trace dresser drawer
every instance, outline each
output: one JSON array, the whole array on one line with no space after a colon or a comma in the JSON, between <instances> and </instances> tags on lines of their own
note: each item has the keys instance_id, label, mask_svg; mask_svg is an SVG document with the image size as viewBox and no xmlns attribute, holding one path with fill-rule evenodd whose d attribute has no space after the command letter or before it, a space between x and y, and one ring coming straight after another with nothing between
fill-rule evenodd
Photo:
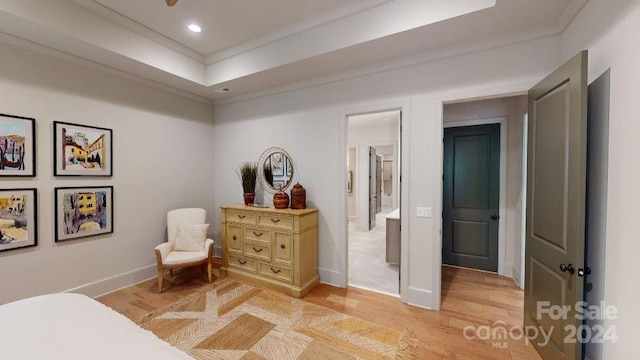
<instances>
[{"instance_id":1,"label":"dresser drawer","mask_svg":"<svg viewBox=\"0 0 640 360\"><path fill-rule=\"evenodd\" d=\"M228 255L229 261L229 266L235 268L255 273L256 271L256 261L252 259L248 259L231 255L231 254Z\"/></svg>"},{"instance_id":2,"label":"dresser drawer","mask_svg":"<svg viewBox=\"0 0 640 360\"><path fill-rule=\"evenodd\" d=\"M293 216L280 214L260 214L258 220L258 225L272 227L278 229L293 230Z\"/></svg>"},{"instance_id":3,"label":"dresser drawer","mask_svg":"<svg viewBox=\"0 0 640 360\"><path fill-rule=\"evenodd\" d=\"M235 251L241 254L242 250L242 237L243 227L238 225L228 224L226 228L225 240L227 245L227 251Z\"/></svg>"},{"instance_id":4,"label":"dresser drawer","mask_svg":"<svg viewBox=\"0 0 640 360\"><path fill-rule=\"evenodd\" d=\"M260 263L259 262L259 266L258 270L259 274L272 278L273 278L290 283L294 282L293 281L293 270L286 268L270 264Z\"/></svg>"},{"instance_id":5,"label":"dresser drawer","mask_svg":"<svg viewBox=\"0 0 640 360\"><path fill-rule=\"evenodd\" d=\"M267 261L271 261L271 250L270 246L267 246L260 242L245 242L244 249L244 254L248 257L254 258Z\"/></svg>"},{"instance_id":6,"label":"dresser drawer","mask_svg":"<svg viewBox=\"0 0 640 360\"><path fill-rule=\"evenodd\" d=\"M238 210L227 210L227 221L232 222L252 225L256 225L256 213Z\"/></svg>"},{"instance_id":7,"label":"dresser drawer","mask_svg":"<svg viewBox=\"0 0 640 360\"><path fill-rule=\"evenodd\" d=\"M248 227L247 225L245 232L245 240L250 241L262 243L266 246L270 246L271 242L271 230L258 228L254 227Z\"/></svg>"},{"instance_id":8,"label":"dresser drawer","mask_svg":"<svg viewBox=\"0 0 640 360\"><path fill-rule=\"evenodd\" d=\"M289 233L282 233L276 231L274 234L274 252L273 250L274 261L278 263L282 263L286 265L293 265L293 235Z\"/></svg>"}]
</instances>

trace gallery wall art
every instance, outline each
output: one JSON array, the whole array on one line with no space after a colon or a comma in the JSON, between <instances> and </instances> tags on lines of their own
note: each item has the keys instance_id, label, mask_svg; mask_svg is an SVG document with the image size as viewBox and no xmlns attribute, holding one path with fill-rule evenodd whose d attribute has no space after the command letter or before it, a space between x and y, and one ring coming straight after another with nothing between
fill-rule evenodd
<instances>
[{"instance_id":1,"label":"gallery wall art","mask_svg":"<svg viewBox=\"0 0 640 360\"><path fill-rule=\"evenodd\" d=\"M113 233L113 186L90 186L88 187L61 187L55 188L55 240L56 242L104 234Z\"/></svg>"},{"instance_id":2,"label":"gallery wall art","mask_svg":"<svg viewBox=\"0 0 640 360\"><path fill-rule=\"evenodd\" d=\"M112 130L104 128L54 121L54 176L112 176Z\"/></svg>"},{"instance_id":3,"label":"gallery wall art","mask_svg":"<svg viewBox=\"0 0 640 360\"><path fill-rule=\"evenodd\" d=\"M37 192L35 188L29 188L27 189L0 189L0 251L12 250L17 249L35 246L37 245Z\"/></svg>"},{"instance_id":4,"label":"gallery wall art","mask_svg":"<svg viewBox=\"0 0 640 360\"><path fill-rule=\"evenodd\" d=\"M24 176L31 177L35 176L35 119L12 115L0 114L0 176Z\"/></svg>"}]
</instances>

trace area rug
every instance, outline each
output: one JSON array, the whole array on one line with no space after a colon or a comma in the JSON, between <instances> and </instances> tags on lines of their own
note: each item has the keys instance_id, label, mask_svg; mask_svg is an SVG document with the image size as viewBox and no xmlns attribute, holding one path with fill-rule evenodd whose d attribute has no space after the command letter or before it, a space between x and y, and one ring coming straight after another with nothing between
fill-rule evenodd
<instances>
[{"instance_id":1,"label":"area rug","mask_svg":"<svg viewBox=\"0 0 640 360\"><path fill-rule=\"evenodd\" d=\"M195 358L204 360L217 359L272 359L276 360L297 359L415 359L417 340L413 330L399 331L344 314L272 291L258 288L229 279L222 279L202 291L193 294L165 308L149 314L139 322L141 326Z\"/></svg>"}]
</instances>

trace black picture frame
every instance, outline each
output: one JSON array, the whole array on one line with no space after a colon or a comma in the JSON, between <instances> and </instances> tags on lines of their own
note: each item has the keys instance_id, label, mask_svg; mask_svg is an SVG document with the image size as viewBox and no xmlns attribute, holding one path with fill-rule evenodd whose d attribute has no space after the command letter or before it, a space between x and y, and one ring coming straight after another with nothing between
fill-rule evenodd
<instances>
[{"instance_id":1,"label":"black picture frame","mask_svg":"<svg viewBox=\"0 0 640 360\"><path fill-rule=\"evenodd\" d=\"M3 225L0 235L0 252L27 248L37 246L38 242L38 227L37 188L6 188L0 190L0 221Z\"/></svg>"},{"instance_id":2,"label":"black picture frame","mask_svg":"<svg viewBox=\"0 0 640 360\"><path fill-rule=\"evenodd\" d=\"M55 198L55 242L58 242L114 233L114 205L113 198L114 186L81 186L79 187L56 187L54 196Z\"/></svg>"},{"instance_id":3,"label":"black picture frame","mask_svg":"<svg viewBox=\"0 0 640 360\"><path fill-rule=\"evenodd\" d=\"M0 113L0 177L36 177L36 143L35 120L34 118L5 114Z\"/></svg>"},{"instance_id":4,"label":"black picture frame","mask_svg":"<svg viewBox=\"0 0 640 360\"><path fill-rule=\"evenodd\" d=\"M54 147L54 176L82 176L109 177L113 176L113 129L64 122L54 121L54 139L53 143Z\"/></svg>"}]
</instances>

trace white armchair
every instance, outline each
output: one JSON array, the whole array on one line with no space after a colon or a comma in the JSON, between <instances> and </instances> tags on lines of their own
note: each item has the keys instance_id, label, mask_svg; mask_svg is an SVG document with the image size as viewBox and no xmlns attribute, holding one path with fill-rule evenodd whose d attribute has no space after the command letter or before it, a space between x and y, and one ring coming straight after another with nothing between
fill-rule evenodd
<instances>
[{"instance_id":1,"label":"white armchair","mask_svg":"<svg viewBox=\"0 0 640 360\"><path fill-rule=\"evenodd\" d=\"M178 233L179 224L205 224L206 218L206 210L198 208L185 208L169 211L167 214L167 222L168 242L158 245L155 250L157 260L158 280L158 290L161 294L163 283L163 273L165 269L169 269L172 276L174 269L189 267L207 264L208 282L212 283L212 262L214 246L214 240L206 238L201 251L178 251L175 246L176 240Z\"/></svg>"}]
</instances>

